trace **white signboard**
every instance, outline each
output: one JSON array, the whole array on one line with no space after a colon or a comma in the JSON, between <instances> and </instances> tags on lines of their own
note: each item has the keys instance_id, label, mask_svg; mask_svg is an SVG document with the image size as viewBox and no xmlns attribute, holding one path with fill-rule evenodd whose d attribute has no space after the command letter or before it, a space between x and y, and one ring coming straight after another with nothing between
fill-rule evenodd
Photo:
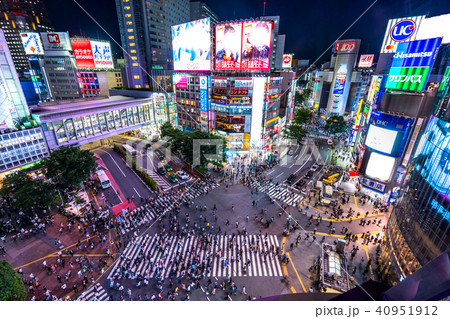
<instances>
[{"instance_id":1,"label":"white signboard","mask_svg":"<svg viewBox=\"0 0 450 319\"><path fill-rule=\"evenodd\" d=\"M93 55L95 68L100 68L98 69L107 68L114 68L111 49L109 42L90 41L91 46Z\"/></svg>"},{"instance_id":2,"label":"white signboard","mask_svg":"<svg viewBox=\"0 0 450 319\"><path fill-rule=\"evenodd\" d=\"M372 67L374 59L374 55L372 54L368 54L364 55L361 55L360 58L358 65L359 68L368 68Z\"/></svg>"},{"instance_id":3,"label":"white signboard","mask_svg":"<svg viewBox=\"0 0 450 319\"><path fill-rule=\"evenodd\" d=\"M44 53L43 46L42 44L38 33L20 33L20 34L25 51L26 55L43 55Z\"/></svg>"}]
</instances>

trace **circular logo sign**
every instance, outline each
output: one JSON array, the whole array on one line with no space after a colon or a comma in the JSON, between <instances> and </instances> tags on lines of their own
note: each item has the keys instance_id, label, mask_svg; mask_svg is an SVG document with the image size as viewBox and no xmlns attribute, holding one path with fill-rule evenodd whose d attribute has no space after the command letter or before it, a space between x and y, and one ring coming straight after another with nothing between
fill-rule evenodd
<instances>
[{"instance_id":1,"label":"circular logo sign","mask_svg":"<svg viewBox=\"0 0 450 319\"><path fill-rule=\"evenodd\" d=\"M290 55L286 55L285 57L284 55L283 61L285 64L289 64L291 61L291 57Z\"/></svg>"},{"instance_id":2,"label":"circular logo sign","mask_svg":"<svg viewBox=\"0 0 450 319\"><path fill-rule=\"evenodd\" d=\"M409 19L405 19L398 22L392 27L390 34L391 39L397 42L406 40L411 37L414 33L416 29L416 24L413 20Z\"/></svg>"}]
</instances>

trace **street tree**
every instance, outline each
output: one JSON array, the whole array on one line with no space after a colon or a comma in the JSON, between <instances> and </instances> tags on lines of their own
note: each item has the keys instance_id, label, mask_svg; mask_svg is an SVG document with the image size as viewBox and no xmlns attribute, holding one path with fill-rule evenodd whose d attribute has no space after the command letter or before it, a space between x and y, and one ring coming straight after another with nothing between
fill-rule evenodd
<instances>
[{"instance_id":1,"label":"street tree","mask_svg":"<svg viewBox=\"0 0 450 319\"><path fill-rule=\"evenodd\" d=\"M303 125L308 123L312 120L313 116L313 113L309 110L305 108L302 108L297 110L293 118L294 123L298 124L299 125Z\"/></svg>"},{"instance_id":2,"label":"street tree","mask_svg":"<svg viewBox=\"0 0 450 319\"><path fill-rule=\"evenodd\" d=\"M10 264L5 260L0 260L0 301L26 301L26 297L27 295L24 283L22 281L19 276L14 270Z\"/></svg>"},{"instance_id":3,"label":"street tree","mask_svg":"<svg viewBox=\"0 0 450 319\"><path fill-rule=\"evenodd\" d=\"M339 116L335 115L330 117L326 120L325 129L332 134L336 134L345 132L347 125L345 121L343 116Z\"/></svg>"},{"instance_id":4,"label":"street tree","mask_svg":"<svg viewBox=\"0 0 450 319\"><path fill-rule=\"evenodd\" d=\"M283 133L283 137L287 139L293 139L297 141L298 144L306 135L307 131L302 125L295 123L294 123L284 128Z\"/></svg>"},{"instance_id":5,"label":"street tree","mask_svg":"<svg viewBox=\"0 0 450 319\"><path fill-rule=\"evenodd\" d=\"M62 147L51 153L50 157L44 159L44 166L46 170L46 177L52 180L55 185L62 189L63 189L73 186L79 187L80 183L87 179L93 171L96 165L96 160L94 155L87 150L82 150L77 147Z\"/></svg>"},{"instance_id":6,"label":"street tree","mask_svg":"<svg viewBox=\"0 0 450 319\"><path fill-rule=\"evenodd\" d=\"M15 174L11 174L4 179L0 191L0 195L4 197L8 196L13 199L12 206L14 209L21 210L25 212L29 212L33 208L37 206L43 207L55 204L57 195L54 189L47 181L40 179L32 180L30 176L24 171L20 171Z\"/></svg>"}]
</instances>

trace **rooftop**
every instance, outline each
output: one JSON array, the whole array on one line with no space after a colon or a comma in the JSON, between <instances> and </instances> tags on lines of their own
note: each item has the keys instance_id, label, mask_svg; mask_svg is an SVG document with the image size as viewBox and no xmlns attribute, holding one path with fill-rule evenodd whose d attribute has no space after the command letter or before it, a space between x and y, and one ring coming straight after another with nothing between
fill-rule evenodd
<instances>
[{"instance_id":1,"label":"rooftop","mask_svg":"<svg viewBox=\"0 0 450 319\"><path fill-rule=\"evenodd\" d=\"M44 104L42 105L30 106L31 113L39 116L48 115L61 115L65 113L77 112L81 112L89 110L94 110L98 108L110 107L119 106L123 104L128 104L133 102L138 104L148 100L148 98L144 98L140 99L130 97L120 96L112 96L108 98L94 99L88 99L90 100L83 99L75 100L71 102L67 103L67 101L61 101L61 103Z\"/></svg>"}]
</instances>

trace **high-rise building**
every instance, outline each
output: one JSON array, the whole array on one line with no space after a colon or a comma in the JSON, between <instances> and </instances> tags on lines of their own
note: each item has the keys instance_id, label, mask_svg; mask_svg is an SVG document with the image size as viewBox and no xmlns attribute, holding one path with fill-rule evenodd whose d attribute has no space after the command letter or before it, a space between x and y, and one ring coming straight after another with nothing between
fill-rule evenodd
<instances>
[{"instance_id":1,"label":"high-rise building","mask_svg":"<svg viewBox=\"0 0 450 319\"><path fill-rule=\"evenodd\" d=\"M116 0L116 5L118 16L122 45L125 51L124 55L126 67L126 75L127 79L124 79L124 86L131 88L150 88L152 81L149 76L152 70L173 70L171 32L171 26L189 21L190 17L190 9L188 0L175 0L168 2L163 2L156 0Z\"/></svg>"},{"instance_id":2,"label":"high-rise building","mask_svg":"<svg viewBox=\"0 0 450 319\"><path fill-rule=\"evenodd\" d=\"M25 53L20 33L24 32L44 32L53 31L44 3L44 0L34 0L32 1L26 0L0 1L0 27L4 32L7 43L12 55L15 66L20 78L25 74L23 73L29 71L28 57Z\"/></svg>"},{"instance_id":3,"label":"high-rise building","mask_svg":"<svg viewBox=\"0 0 450 319\"><path fill-rule=\"evenodd\" d=\"M204 3L200 1L192 1L194 2L190 2L190 20L197 20L209 17L213 25L217 24L220 20L218 16Z\"/></svg>"}]
</instances>

